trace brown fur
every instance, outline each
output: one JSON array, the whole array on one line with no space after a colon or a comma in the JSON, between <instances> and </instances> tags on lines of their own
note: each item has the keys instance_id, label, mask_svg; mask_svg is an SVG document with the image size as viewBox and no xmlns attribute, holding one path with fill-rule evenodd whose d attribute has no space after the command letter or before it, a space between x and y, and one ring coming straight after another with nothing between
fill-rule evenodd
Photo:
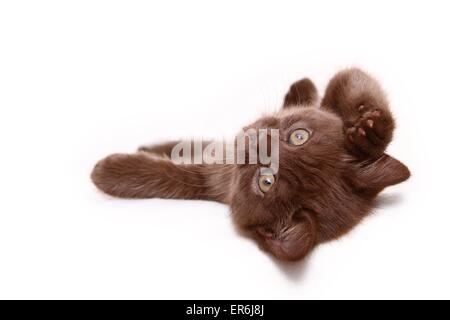
<instances>
[{"instance_id":1,"label":"brown fur","mask_svg":"<svg viewBox=\"0 0 450 320\"><path fill-rule=\"evenodd\" d=\"M127 198L169 198L213 200L230 205L232 217L238 228L255 239L263 249L284 260L300 260L317 244L337 238L350 230L367 215L373 206L375 197L386 187L407 180L410 174L407 167L384 152L392 137L395 124L385 96L377 82L358 68L339 72L330 82L320 105L315 85L307 78L293 84L286 95L282 110L271 116L263 117L248 127L255 128L275 128L280 130L280 162L275 184L266 194L261 193L257 186L258 169L263 165L228 165L224 164L208 165L175 165L168 156L176 142L141 148L136 154L114 154L100 161L92 171L92 180L102 190L110 195ZM304 145L294 146L288 143L289 133L298 128L307 129L312 135Z\"/></svg>"}]
</instances>

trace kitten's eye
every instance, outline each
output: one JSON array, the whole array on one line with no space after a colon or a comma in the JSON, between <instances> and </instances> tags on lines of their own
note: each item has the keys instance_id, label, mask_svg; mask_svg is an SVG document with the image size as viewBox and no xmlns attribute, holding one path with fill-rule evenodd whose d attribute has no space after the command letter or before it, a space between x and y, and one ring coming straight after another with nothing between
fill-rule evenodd
<instances>
[{"instance_id":1,"label":"kitten's eye","mask_svg":"<svg viewBox=\"0 0 450 320\"><path fill-rule=\"evenodd\" d=\"M273 185L275 181L275 179L274 175L269 173L265 173L265 174L260 175L259 180L259 186L260 190L264 193L268 192Z\"/></svg>"},{"instance_id":2,"label":"kitten's eye","mask_svg":"<svg viewBox=\"0 0 450 320\"><path fill-rule=\"evenodd\" d=\"M290 143L297 146L300 145L302 145L309 139L310 135L308 131L304 129L298 129L291 133L289 140Z\"/></svg>"}]
</instances>

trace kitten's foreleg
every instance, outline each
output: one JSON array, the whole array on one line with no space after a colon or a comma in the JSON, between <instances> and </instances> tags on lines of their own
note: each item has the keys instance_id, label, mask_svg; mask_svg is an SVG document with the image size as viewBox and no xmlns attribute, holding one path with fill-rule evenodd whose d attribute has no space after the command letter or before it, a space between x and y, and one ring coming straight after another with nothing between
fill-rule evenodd
<instances>
[{"instance_id":1,"label":"kitten's foreleg","mask_svg":"<svg viewBox=\"0 0 450 320\"><path fill-rule=\"evenodd\" d=\"M350 69L338 73L330 82L326 90L325 95L322 101L322 108L329 110L341 116L344 122L344 133L346 137L345 143L348 150L353 154L360 158L372 158L381 156L392 139L395 122L389 109L389 105L386 97L383 91L379 85L374 79L364 72L358 69Z\"/></svg>"},{"instance_id":2,"label":"kitten's foreleg","mask_svg":"<svg viewBox=\"0 0 450 320\"><path fill-rule=\"evenodd\" d=\"M139 152L135 154L113 154L98 162L91 174L92 180L97 187L109 195L125 198L161 198L184 199L198 199L228 202L229 187L231 176L228 171L233 168L222 165L176 165L170 159L143 152Z\"/></svg>"}]
</instances>

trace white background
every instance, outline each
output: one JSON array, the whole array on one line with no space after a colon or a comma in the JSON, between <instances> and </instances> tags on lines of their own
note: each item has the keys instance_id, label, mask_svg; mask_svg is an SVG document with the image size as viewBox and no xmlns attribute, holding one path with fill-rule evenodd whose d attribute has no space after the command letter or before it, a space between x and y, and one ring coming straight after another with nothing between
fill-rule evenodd
<instances>
[{"instance_id":1,"label":"white background","mask_svg":"<svg viewBox=\"0 0 450 320\"><path fill-rule=\"evenodd\" d=\"M448 149L450 52L448 34L450 29L448 1L271 1L1 1L0 12L0 298L282 298L293 299L320 298L450 298L450 266L449 153ZM321 93L332 74L347 66L360 66L378 78L388 93L399 125L388 152L409 165L413 175L408 182L384 191L379 208L348 236L317 248L303 263L281 264L259 250L255 243L236 234L226 206L201 201L151 200L131 201L110 198L97 191L88 178L94 163L111 152L133 152L138 145L182 137L228 137L264 112L277 110L290 83L306 75L315 81Z\"/></svg>"}]
</instances>

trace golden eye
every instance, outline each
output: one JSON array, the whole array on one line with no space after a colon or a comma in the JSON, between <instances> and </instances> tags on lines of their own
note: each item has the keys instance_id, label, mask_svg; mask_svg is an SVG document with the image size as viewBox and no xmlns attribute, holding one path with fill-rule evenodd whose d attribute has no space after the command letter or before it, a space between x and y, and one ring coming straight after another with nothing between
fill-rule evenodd
<instances>
[{"instance_id":1,"label":"golden eye","mask_svg":"<svg viewBox=\"0 0 450 320\"><path fill-rule=\"evenodd\" d=\"M289 140L290 144L297 145L295 146L303 145L309 139L310 135L308 131L304 129L298 129L291 133Z\"/></svg>"},{"instance_id":2,"label":"golden eye","mask_svg":"<svg viewBox=\"0 0 450 320\"><path fill-rule=\"evenodd\" d=\"M258 183L260 189L263 193L268 192L275 182L275 178L273 174L270 173L260 174Z\"/></svg>"}]
</instances>

